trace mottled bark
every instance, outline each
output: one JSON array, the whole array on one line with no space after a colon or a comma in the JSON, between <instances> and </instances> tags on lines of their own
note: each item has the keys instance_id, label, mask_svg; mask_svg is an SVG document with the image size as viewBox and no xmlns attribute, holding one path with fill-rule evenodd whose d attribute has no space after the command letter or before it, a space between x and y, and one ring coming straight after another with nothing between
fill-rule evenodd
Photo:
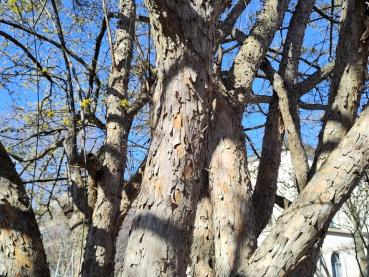
<instances>
[{"instance_id":1,"label":"mottled bark","mask_svg":"<svg viewBox=\"0 0 369 277\"><path fill-rule=\"evenodd\" d=\"M200 195L200 198L197 204L196 213L193 230L193 234L191 244L191 255L190 253L191 260L189 276L208 277L214 277L216 276L214 256L214 241L213 228L212 224L213 220L212 209L213 211L212 203L210 199L209 188L205 185ZM205 178L207 178L207 174L204 174ZM204 184L208 183L205 179Z\"/></svg>"},{"instance_id":2,"label":"mottled bark","mask_svg":"<svg viewBox=\"0 0 369 277\"><path fill-rule=\"evenodd\" d=\"M277 190L277 182L284 131L283 123L279 109L279 99L275 91L271 104L270 102L267 118L257 179L253 196L254 208L256 223L256 235L258 236L267 224L272 213L275 200L275 194ZM301 149L301 140L299 136L300 132L296 127L299 129L298 110L297 102L298 96L294 86L297 77L299 61L304 36L308 21L310 17L315 0L304 1L300 0L297 4L289 25L286 39L283 50L282 59L279 70L279 74L284 80L288 90L285 99L291 99L291 110L287 111L294 117L293 121L295 130L299 132L294 134L297 140L293 145L296 145L298 151L294 151L293 155L296 167L298 163L304 165L300 168L303 169L301 173L300 184L306 183L307 165L305 152L300 155L294 155L294 153L300 153L303 149Z\"/></svg>"},{"instance_id":3,"label":"mottled bark","mask_svg":"<svg viewBox=\"0 0 369 277\"><path fill-rule=\"evenodd\" d=\"M237 272L239 265L239 261L246 259L252 253L256 246L256 240L254 234L254 222L251 195L251 185L250 176L247 167L247 161L243 128L241 124L241 114L232 109L232 106L221 95L213 102L214 112L210 126L209 137L210 151L209 180L209 184L213 209L213 224L215 255L215 269L217 276L232 276Z\"/></svg>"},{"instance_id":4,"label":"mottled bark","mask_svg":"<svg viewBox=\"0 0 369 277\"><path fill-rule=\"evenodd\" d=\"M280 1L274 0L268 0L264 2L264 7L258 15L257 20L248 37L246 38L237 55L234 62L233 68L230 72L228 83L229 90L235 90L235 101L244 102L245 96L251 92L251 86L256 74L260 67L260 65L271 43L275 33L281 25L290 0L284 0Z\"/></svg>"},{"instance_id":5,"label":"mottled bark","mask_svg":"<svg viewBox=\"0 0 369 277\"><path fill-rule=\"evenodd\" d=\"M201 180L206 159L204 143L205 132L207 128L212 96L211 91L213 56L215 27L222 1L197 1L191 2L145 1L149 12L157 54L158 80L154 99L153 136L149 152L140 194L137 203L137 209L126 251L123 276L184 276L188 262L191 232L195 215L195 209L202 184Z\"/></svg>"},{"instance_id":6,"label":"mottled bark","mask_svg":"<svg viewBox=\"0 0 369 277\"><path fill-rule=\"evenodd\" d=\"M341 20L341 24L336 54L336 61L331 86L329 100L329 107L324 118L322 130L320 134L317 150L310 174L311 176L317 171L327 158L332 150L336 147L351 127L355 120L366 68L367 58L367 46L366 41L361 40L366 24L365 10L363 1L347 0L343 2Z\"/></svg>"},{"instance_id":7,"label":"mottled bark","mask_svg":"<svg viewBox=\"0 0 369 277\"><path fill-rule=\"evenodd\" d=\"M123 186L123 178L126 165L128 136L132 121L127 112L128 86L133 47L135 24L135 4L133 0L121 0L120 5L122 16L119 21L115 39L114 51L114 59L115 63L112 67L112 72L109 78L107 105L106 141L103 147L103 158L102 167L96 176L97 192L96 203L93 210L92 219L89 229L82 271L82 276L112 276L114 272L114 262L116 238L120 227L118 223L121 219L120 212L120 208Z\"/></svg>"},{"instance_id":8,"label":"mottled bark","mask_svg":"<svg viewBox=\"0 0 369 277\"><path fill-rule=\"evenodd\" d=\"M196 208L196 212L191 249L191 270L190 274L194 276L215 276L215 271L219 275L229 275L235 265L235 257L240 251L246 243L239 244L241 247L234 247L240 239L240 230L232 230L235 224L241 226L247 217L244 213L247 209L235 211L234 208L231 215L237 219L226 222L220 222L219 216L224 217L218 212L222 210L224 214L231 206L222 202L215 203L214 198L219 198L208 191L217 192L219 184L224 187L229 186L230 190L223 191L223 196L228 193L233 194L236 186L233 180L224 185L220 184L218 179L209 180L209 174L205 169L203 176L205 179L205 186L201 195L201 198ZM208 139L212 145L209 150L207 161L207 167L210 167L210 177L214 177L219 167L212 168L210 164L215 149L219 143L219 152L224 148L224 144L220 143L222 140L221 135L216 136L217 128L225 127L215 122L218 120L222 121L224 119L216 114L219 110L219 104L214 100L213 105L213 123L208 127L210 128ZM217 31L216 44L216 49L231 31L235 23L250 1L246 0L238 0L235 4L225 19L220 23L220 27ZM248 174L245 168L235 168L232 175L239 174ZM241 189L240 203L244 197L248 197L246 189ZM216 77L220 81L220 67L214 69ZM243 184L238 185L242 188L246 188L249 182L248 176ZM235 152L244 150L235 144L227 146L234 147ZM218 233L217 242L216 252L214 245L214 233ZM231 109L227 108L226 116L231 118L233 112ZM215 225L213 223L213 208L216 213ZM220 252L226 249L227 254ZM209 189L209 181L213 182ZM232 163L231 159L225 162ZM219 161L216 163L223 163L223 161ZM219 153L217 159L220 160ZM235 173L238 169L240 172ZM250 232L251 236L254 233ZM226 226L224 230L221 229Z\"/></svg>"},{"instance_id":9,"label":"mottled bark","mask_svg":"<svg viewBox=\"0 0 369 277\"><path fill-rule=\"evenodd\" d=\"M25 277L45 277L50 276L50 274L42 241L41 236L31 204L21 180L4 146L0 142L0 262L0 275L5 276L14 277L18 276Z\"/></svg>"},{"instance_id":10,"label":"mottled bark","mask_svg":"<svg viewBox=\"0 0 369 277\"><path fill-rule=\"evenodd\" d=\"M319 238L327 229L332 218L349 196L362 177L363 172L367 167L369 163L369 130L366 123L369 119L369 109L366 109L346 136L339 145L331 154L321 168L314 176L295 202L281 215L271 232L263 243L251 258L248 263L245 262L243 274L246 276L275 276L288 275L319 239Z\"/></svg>"},{"instance_id":11,"label":"mottled bark","mask_svg":"<svg viewBox=\"0 0 369 277\"><path fill-rule=\"evenodd\" d=\"M350 129L355 121L358 105L361 94L361 88L363 84L367 60L367 46L366 41L361 40L363 34L365 30L365 21L367 20L364 13L364 4L362 1L348 0L343 2L339 40L336 52L336 60L331 84L328 108L323 121L323 126L319 138L319 142L310 174L311 177L323 164L331 153ZM295 271L295 275L290 276L297 276L308 269L315 268L320 252L320 248L323 243L326 233L322 233L314 247L310 249L304 258L303 265L299 265L299 271ZM313 276L314 271L309 273L305 276Z\"/></svg>"},{"instance_id":12,"label":"mottled bark","mask_svg":"<svg viewBox=\"0 0 369 277\"><path fill-rule=\"evenodd\" d=\"M69 228L73 251L73 256L74 260L73 265L73 275L76 277L80 276L81 272L82 264L85 251L86 241L87 236L92 214L92 206L88 205L88 196L89 192L82 178L81 169L79 165L69 160L69 177L72 186L71 189L72 201L73 199L72 211L66 210L66 215L69 220L68 221Z\"/></svg>"},{"instance_id":13,"label":"mottled bark","mask_svg":"<svg viewBox=\"0 0 369 277\"><path fill-rule=\"evenodd\" d=\"M281 115L288 140L288 147L291 153L291 158L298 189L301 193L305 186L307 181L309 167L306 154L302 143L299 120L297 100L295 96L290 93L287 87L287 84L279 73L275 72L269 62L265 60L263 67L264 71L273 85L273 88L278 97L279 107Z\"/></svg>"}]
</instances>

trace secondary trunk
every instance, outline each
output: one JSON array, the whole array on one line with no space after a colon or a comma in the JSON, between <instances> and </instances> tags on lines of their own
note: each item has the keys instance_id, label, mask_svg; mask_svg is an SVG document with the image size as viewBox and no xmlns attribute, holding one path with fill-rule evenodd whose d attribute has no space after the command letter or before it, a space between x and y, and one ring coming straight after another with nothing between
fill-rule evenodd
<instances>
[{"instance_id":1,"label":"secondary trunk","mask_svg":"<svg viewBox=\"0 0 369 277\"><path fill-rule=\"evenodd\" d=\"M253 197L253 201L255 220L255 234L257 238L268 223L272 214L277 190L277 182L279 169L281 158L282 147L284 132L283 127L283 123L278 106L278 98L276 94L274 94L271 101L266 121L264 138L263 139L261 157L259 163L258 172Z\"/></svg>"},{"instance_id":2,"label":"secondary trunk","mask_svg":"<svg viewBox=\"0 0 369 277\"><path fill-rule=\"evenodd\" d=\"M284 131L283 121L280 114L278 97L275 92L270 104L266 122L265 132L263 140L261 156L259 167L253 198L255 212L256 226L256 235L258 236L268 223L273 210L277 188L277 182ZM283 51L279 72L286 83L288 90L288 97L291 98L291 113L295 118L298 111L296 91L292 89L298 74L299 59L301 54L301 49L306 28L315 0L300 0L297 4L289 25L286 40ZM298 164L301 156L302 158L300 164L303 165L299 175L302 176L299 183L305 185L304 177L307 172L307 168L306 157L303 153L298 156L294 154L298 152L293 150L294 164ZM299 127L298 119L294 122ZM295 145L299 146L298 141Z\"/></svg>"},{"instance_id":3,"label":"secondary trunk","mask_svg":"<svg viewBox=\"0 0 369 277\"><path fill-rule=\"evenodd\" d=\"M3 145L0 142L0 238L0 276L13 276L46 277L50 275L45 253L40 233L32 207L21 180Z\"/></svg>"},{"instance_id":4,"label":"secondary trunk","mask_svg":"<svg viewBox=\"0 0 369 277\"><path fill-rule=\"evenodd\" d=\"M213 225L215 253L215 271L218 276L232 276L236 274L239 266L239 262L245 259L252 253L256 246L256 241L254 233L254 225L253 210L251 198L251 185L250 176L247 167L247 161L244 136L241 121L242 112L236 112L223 96L219 95L213 103L214 111L209 130L210 151L209 156L210 161L209 170L209 185L211 196L213 211Z\"/></svg>"},{"instance_id":5,"label":"secondary trunk","mask_svg":"<svg viewBox=\"0 0 369 277\"><path fill-rule=\"evenodd\" d=\"M140 194L138 198L137 209L125 255L123 276L184 276L188 262L192 226L197 202L202 184L202 175L206 159L204 141L212 99L211 90L215 25L220 11L221 1L198 1L192 3L165 1L146 1L150 16L157 54L158 79L154 98L153 137L149 152Z\"/></svg>"},{"instance_id":6,"label":"secondary trunk","mask_svg":"<svg viewBox=\"0 0 369 277\"><path fill-rule=\"evenodd\" d=\"M103 158L102 167L96 176L97 190L97 197L92 216L92 221L90 225L87 239L85 256L82 271L82 276L90 277L95 276L113 276L114 272L115 248L116 238L119 231L121 218L120 215L120 204L123 187L123 178L126 166L128 137L132 122L132 118L128 116L127 110L128 86L133 47L135 24L135 3L131 0L122 0L120 4L122 15L119 21L116 33L116 40L113 51L113 62L112 71L109 81L107 105L106 141L103 147Z\"/></svg>"}]
</instances>

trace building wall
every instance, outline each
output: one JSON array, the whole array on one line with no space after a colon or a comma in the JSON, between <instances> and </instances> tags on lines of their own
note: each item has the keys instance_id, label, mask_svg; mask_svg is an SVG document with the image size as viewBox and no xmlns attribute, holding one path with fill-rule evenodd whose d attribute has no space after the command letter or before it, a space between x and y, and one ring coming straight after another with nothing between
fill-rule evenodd
<instances>
[{"instance_id":1,"label":"building wall","mask_svg":"<svg viewBox=\"0 0 369 277\"><path fill-rule=\"evenodd\" d=\"M338 253L341 264L342 270L342 277L359 277L360 273L358 265L355 257L354 244L351 234L345 232L337 228L331 228L324 241L322 249L322 256L326 265L330 275L327 275L322 265L322 261L318 261L316 276L325 276L323 277L333 276L331 258L333 253Z\"/></svg>"}]
</instances>

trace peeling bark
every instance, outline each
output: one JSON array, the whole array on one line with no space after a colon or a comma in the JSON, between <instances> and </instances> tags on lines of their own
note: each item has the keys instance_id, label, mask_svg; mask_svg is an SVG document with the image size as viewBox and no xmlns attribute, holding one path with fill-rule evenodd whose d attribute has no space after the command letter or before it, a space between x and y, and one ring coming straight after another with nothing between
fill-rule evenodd
<instances>
[{"instance_id":1,"label":"peeling bark","mask_svg":"<svg viewBox=\"0 0 369 277\"><path fill-rule=\"evenodd\" d=\"M214 258L214 241L213 228L212 224L213 220L212 210L213 210L208 188L207 186L204 186L203 190L200 195L200 198L197 204L196 213L193 230L193 235L191 243L191 262L189 276L208 277L214 277L216 276L214 267L215 263ZM209 181L205 181L206 184Z\"/></svg>"},{"instance_id":2,"label":"peeling bark","mask_svg":"<svg viewBox=\"0 0 369 277\"><path fill-rule=\"evenodd\" d=\"M46 277L50 275L45 253L40 233L32 207L21 180L3 145L0 142L0 239L0 275L12 277L18 276L25 277Z\"/></svg>"},{"instance_id":3,"label":"peeling bark","mask_svg":"<svg viewBox=\"0 0 369 277\"><path fill-rule=\"evenodd\" d=\"M240 261L246 259L254 250L256 246L256 240L254 234L254 222L251 195L251 185L250 176L247 167L247 161L244 136L241 121L241 115L232 109L227 100L220 96L212 103L215 108L210 127L209 136L210 149L209 182L213 211L213 223L215 258L215 269L217 276L232 276L237 272Z\"/></svg>"},{"instance_id":4,"label":"peeling bark","mask_svg":"<svg viewBox=\"0 0 369 277\"><path fill-rule=\"evenodd\" d=\"M362 36L365 31L366 23L365 25L366 17L364 13L364 4L360 1L348 0L343 2L340 31L333 77L331 85L329 102L327 111L323 120L323 126L319 138L319 143L316 152L311 170L309 174L311 177L321 167L331 153L350 129L355 121L357 112L358 105L361 95L361 88L364 82L367 62L367 45L366 41L362 41ZM297 267L301 270L295 270L295 275L290 275L298 277L301 272L305 272L309 269L315 269L317 261L319 257L320 249L325 237L325 233L322 233L314 247L310 249L304 258L304 262ZM306 276L313 276L314 271L310 271Z\"/></svg>"},{"instance_id":5,"label":"peeling bark","mask_svg":"<svg viewBox=\"0 0 369 277\"><path fill-rule=\"evenodd\" d=\"M271 43L275 33L281 25L290 0L284 0L280 1L274 0L266 0L262 10L259 14L256 22L248 37L246 38L237 55L234 62L233 68L228 78L228 88L231 92L234 88L235 92L235 101L243 103L247 95L250 94L252 83L263 59Z\"/></svg>"},{"instance_id":6,"label":"peeling bark","mask_svg":"<svg viewBox=\"0 0 369 277\"><path fill-rule=\"evenodd\" d=\"M221 7L222 1L198 1L190 2L146 1L150 16L157 54L158 78L154 101L154 113L153 120L154 130L135 216L125 256L123 276L184 276L187 268L190 243L190 235L195 215L194 207L196 206L202 184L202 172L206 160L204 142L212 96L211 91L215 26Z\"/></svg>"}]
</instances>

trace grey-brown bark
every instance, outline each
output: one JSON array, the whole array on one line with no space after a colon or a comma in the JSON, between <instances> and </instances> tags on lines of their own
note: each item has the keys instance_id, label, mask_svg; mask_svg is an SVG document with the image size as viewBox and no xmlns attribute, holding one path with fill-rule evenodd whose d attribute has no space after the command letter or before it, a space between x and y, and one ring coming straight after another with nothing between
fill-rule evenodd
<instances>
[{"instance_id":1,"label":"grey-brown bark","mask_svg":"<svg viewBox=\"0 0 369 277\"><path fill-rule=\"evenodd\" d=\"M230 72L228 87L229 91L234 90L233 101L236 103L238 112L243 111L244 109L244 100L251 90L251 86L256 74L273 38L275 33L282 23L289 1L277 1L271 0L265 2L263 9L258 16L257 20L249 36L245 40L239 52L236 57L231 74ZM259 205L263 200L257 196L253 202ZM257 210L261 212L262 208ZM260 216L260 214L256 214L256 216ZM255 234L258 234L257 229ZM239 117L239 124L241 124ZM275 193L273 193L274 198Z\"/></svg>"},{"instance_id":2,"label":"grey-brown bark","mask_svg":"<svg viewBox=\"0 0 369 277\"><path fill-rule=\"evenodd\" d=\"M227 276L236 271L237 262L240 255L245 256L254 249L255 241L253 234L253 219L249 209L253 208L249 204L250 193L248 189L250 181L244 159L246 154L243 143L242 129L234 127L240 119L232 114L236 112L230 108L224 96L218 95L217 99L213 101L213 110L207 139L210 143L206 165L203 176L205 186L201 194L201 198L197 206L191 249L191 274L195 276ZM234 6L217 31L216 45L220 44L231 31L238 18L250 1L239 0ZM214 63L219 66L213 70L220 85L220 76L221 50L219 50L218 61ZM226 199L233 198L236 191L240 191L237 200L231 206ZM232 167L231 164L235 165L237 159L243 165ZM236 209L237 205L244 206L244 209ZM251 230L246 236L245 232L247 229ZM223 124L224 120L232 125ZM226 168L232 169L228 172ZM224 107L224 112L220 113Z\"/></svg>"},{"instance_id":3,"label":"grey-brown bark","mask_svg":"<svg viewBox=\"0 0 369 277\"><path fill-rule=\"evenodd\" d=\"M294 88L298 72L298 67L302 44L307 24L315 1L310 0L308 1L298 1L289 25L286 39L283 50L282 59L279 70L279 73L283 79L287 88L287 95L283 96L288 99L291 105L285 110L285 114L290 114L295 132L292 131L295 141L289 136L290 146L296 146L296 149L291 149L294 162L294 168L300 169L298 185L304 186L306 182L308 166L306 156L303 151L299 129L298 108L297 104L298 98L297 92ZM256 234L259 235L268 222L272 213L277 187L277 182L284 131L283 123L279 109L279 98L275 92L272 101L270 104L266 122L265 132L263 140L261 156L258 173L253 198L256 223ZM296 166L299 164L303 165L300 167Z\"/></svg>"},{"instance_id":4,"label":"grey-brown bark","mask_svg":"<svg viewBox=\"0 0 369 277\"><path fill-rule=\"evenodd\" d=\"M116 238L120 227L118 223L121 219L120 212L123 187L123 178L126 165L128 136L132 123L132 119L128 113L126 104L128 96L128 86L133 47L135 24L135 3L131 0L122 0L120 4L120 8L122 12L122 16L119 21L116 33L112 71L109 80L107 103L106 141L103 147L102 167L99 169L99 173L96 177L97 190L96 201L92 216L92 221L89 227L85 254L82 271L82 276L112 276L114 272L114 262Z\"/></svg>"},{"instance_id":5,"label":"grey-brown bark","mask_svg":"<svg viewBox=\"0 0 369 277\"><path fill-rule=\"evenodd\" d=\"M316 242L328 227L330 222L334 215L346 200L359 181L365 169L369 163L369 130L366 123L369 119L369 109L366 109L346 136L339 145L331 154L321 168L314 176L295 202L281 215L276 224L267 238L252 257L248 263L245 263L245 268L243 272L245 276L278 276L290 273L307 252Z\"/></svg>"},{"instance_id":6,"label":"grey-brown bark","mask_svg":"<svg viewBox=\"0 0 369 277\"><path fill-rule=\"evenodd\" d=\"M0 275L12 277L14 276L45 277L50 276L50 274L40 233L33 210L23 184L4 146L0 142L0 258L1 262L0 269Z\"/></svg>"},{"instance_id":7,"label":"grey-brown bark","mask_svg":"<svg viewBox=\"0 0 369 277\"><path fill-rule=\"evenodd\" d=\"M319 142L310 174L311 176L318 170L338 144L351 128L356 118L357 109L361 94L361 88L363 84L367 60L367 46L366 41L361 40L363 34L365 30L365 23L364 4L360 1L354 1L348 0L343 2L339 42L337 46L336 60L331 84L328 109L323 120L323 126L319 138ZM315 268L320 252L320 248L323 243L325 236L323 232L314 246L307 254L304 260L305 266L300 265L300 272L296 271L296 276L308 269ZM310 271L306 276L313 276L314 272Z\"/></svg>"},{"instance_id":8,"label":"grey-brown bark","mask_svg":"<svg viewBox=\"0 0 369 277\"><path fill-rule=\"evenodd\" d=\"M312 165L311 176L322 165L329 155L331 150L335 148L354 123L359 102L366 68L367 50L367 44L362 39L366 26L365 21L367 20L364 12L365 10L363 1L348 0L343 2L339 41L337 47L336 59L329 97L329 107L324 119L316 154Z\"/></svg>"},{"instance_id":9,"label":"grey-brown bark","mask_svg":"<svg viewBox=\"0 0 369 277\"><path fill-rule=\"evenodd\" d=\"M284 126L288 139L288 147L291 153L292 163L296 179L298 190L302 191L306 185L309 167L308 165L307 158L302 142L301 137L297 101L295 95L291 95L287 87L287 84L279 73L275 72L269 62L265 60L263 67L266 74L270 80L273 86L273 88L278 97L279 106L282 119L283 119Z\"/></svg>"},{"instance_id":10,"label":"grey-brown bark","mask_svg":"<svg viewBox=\"0 0 369 277\"><path fill-rule=\"evenodd\" d=\"M283 124L278 105L278 97L275 93L270 104L265 126L265 132L262 145L262 149L255 186L253 194L253 203L255 222L255 235L258 237L269 221L273 211L277 189L277 182L280 163L283 139L284 133Z\"/></svg>"},{"instance_id":11,"label":"grey-brown bark","mask_svg":"<svg viewBox=\"0 0 369 277\"><path fill-rule=\"evenodd\" d=\"M252 82L263 58L273 38L275 31L279 28L289 1L277 1L271 0L265 2L263 9L258 16L257 22L251 32L250 36L246 38L241 47L229 76L224 95L232 95L233 98L226 99L221 94L213 104L214 112L213 124L209 128L209 141L210 147L209 162L209 184L213 209L213 224L216 274L223 276L234 275L238 270L240 260L246 259L255 248L256 244L254 232L254 222L250 186L250 178L247 167L245 143L241 122L246 97L251 88Z\"/></svg>"},{"instance_id":12,"label":"grey-brown bark","mask_svg":"<svg viewBox=\"0 0 369 277\"><path fill-rule=\"evenodd\" d=\"M275 0L266 0L262 10L258 15L257 20L250 33L243 43L234 61L233 69L229 75L228 86L229 90L235 90L234 100L242 103L251 91L251 86L256 74L260 67L260 65L271 43L275 33L281 25L289 3L288 0L277 1Z\"/></svg>"},{"instance_id":13,"label":"grey-brown bark","mask_svg":"<svg viewBox=\"0 0 369 277\"><path fill-rule=\"evenodd\" d=\"M230 276L235 275L239 266L239 262L247 258L252 253L256 246L256 239L254 235L254 222L251 195L251 182L249 173L247 167L247 161L244 136L241 121L241 114L235 111L223 96L219 95L216 99L213 104L214 109L209 130L209 185L213 211L213 223L215 258L215 271L218 276Z\"/></svg>"},{"instance_id":14,"label":"grey-brown bark","mask_svg":"<svg viewBox=\"0 0 369 277\"><path fill-rule=\"evenodd\" d=\"M126 251L123 276L184 276L188 260L191 231L195 214L194 208L197 202L202 185L201 179L206 159L204 145L204 139L211 103L211 89L215 25L221 8L221 1L199 1L191 3L183 2L175 3L168 1L145 1L149 12L157 52L158 78L154 101L153 137L149 152L140 194L138 200L136 213Z\"/></svg>"},{"instance_id":15,"label":"grey-brown bark","mask_svg":"<svg viewBox=\"0 0 369 277\"><path fill-rule=\"evenodd\" d=\"M216 277L214 254L214 239L212 221L213 223L213 209L207 184L208 180L205 180L196 209L196 214L193 228L193 232L191 244L191 251L190 258L191 256L190 270L189 274L192 276L207 277ZM208 174L203 174L206 179Z\"/></svg>"}]
</instances>

